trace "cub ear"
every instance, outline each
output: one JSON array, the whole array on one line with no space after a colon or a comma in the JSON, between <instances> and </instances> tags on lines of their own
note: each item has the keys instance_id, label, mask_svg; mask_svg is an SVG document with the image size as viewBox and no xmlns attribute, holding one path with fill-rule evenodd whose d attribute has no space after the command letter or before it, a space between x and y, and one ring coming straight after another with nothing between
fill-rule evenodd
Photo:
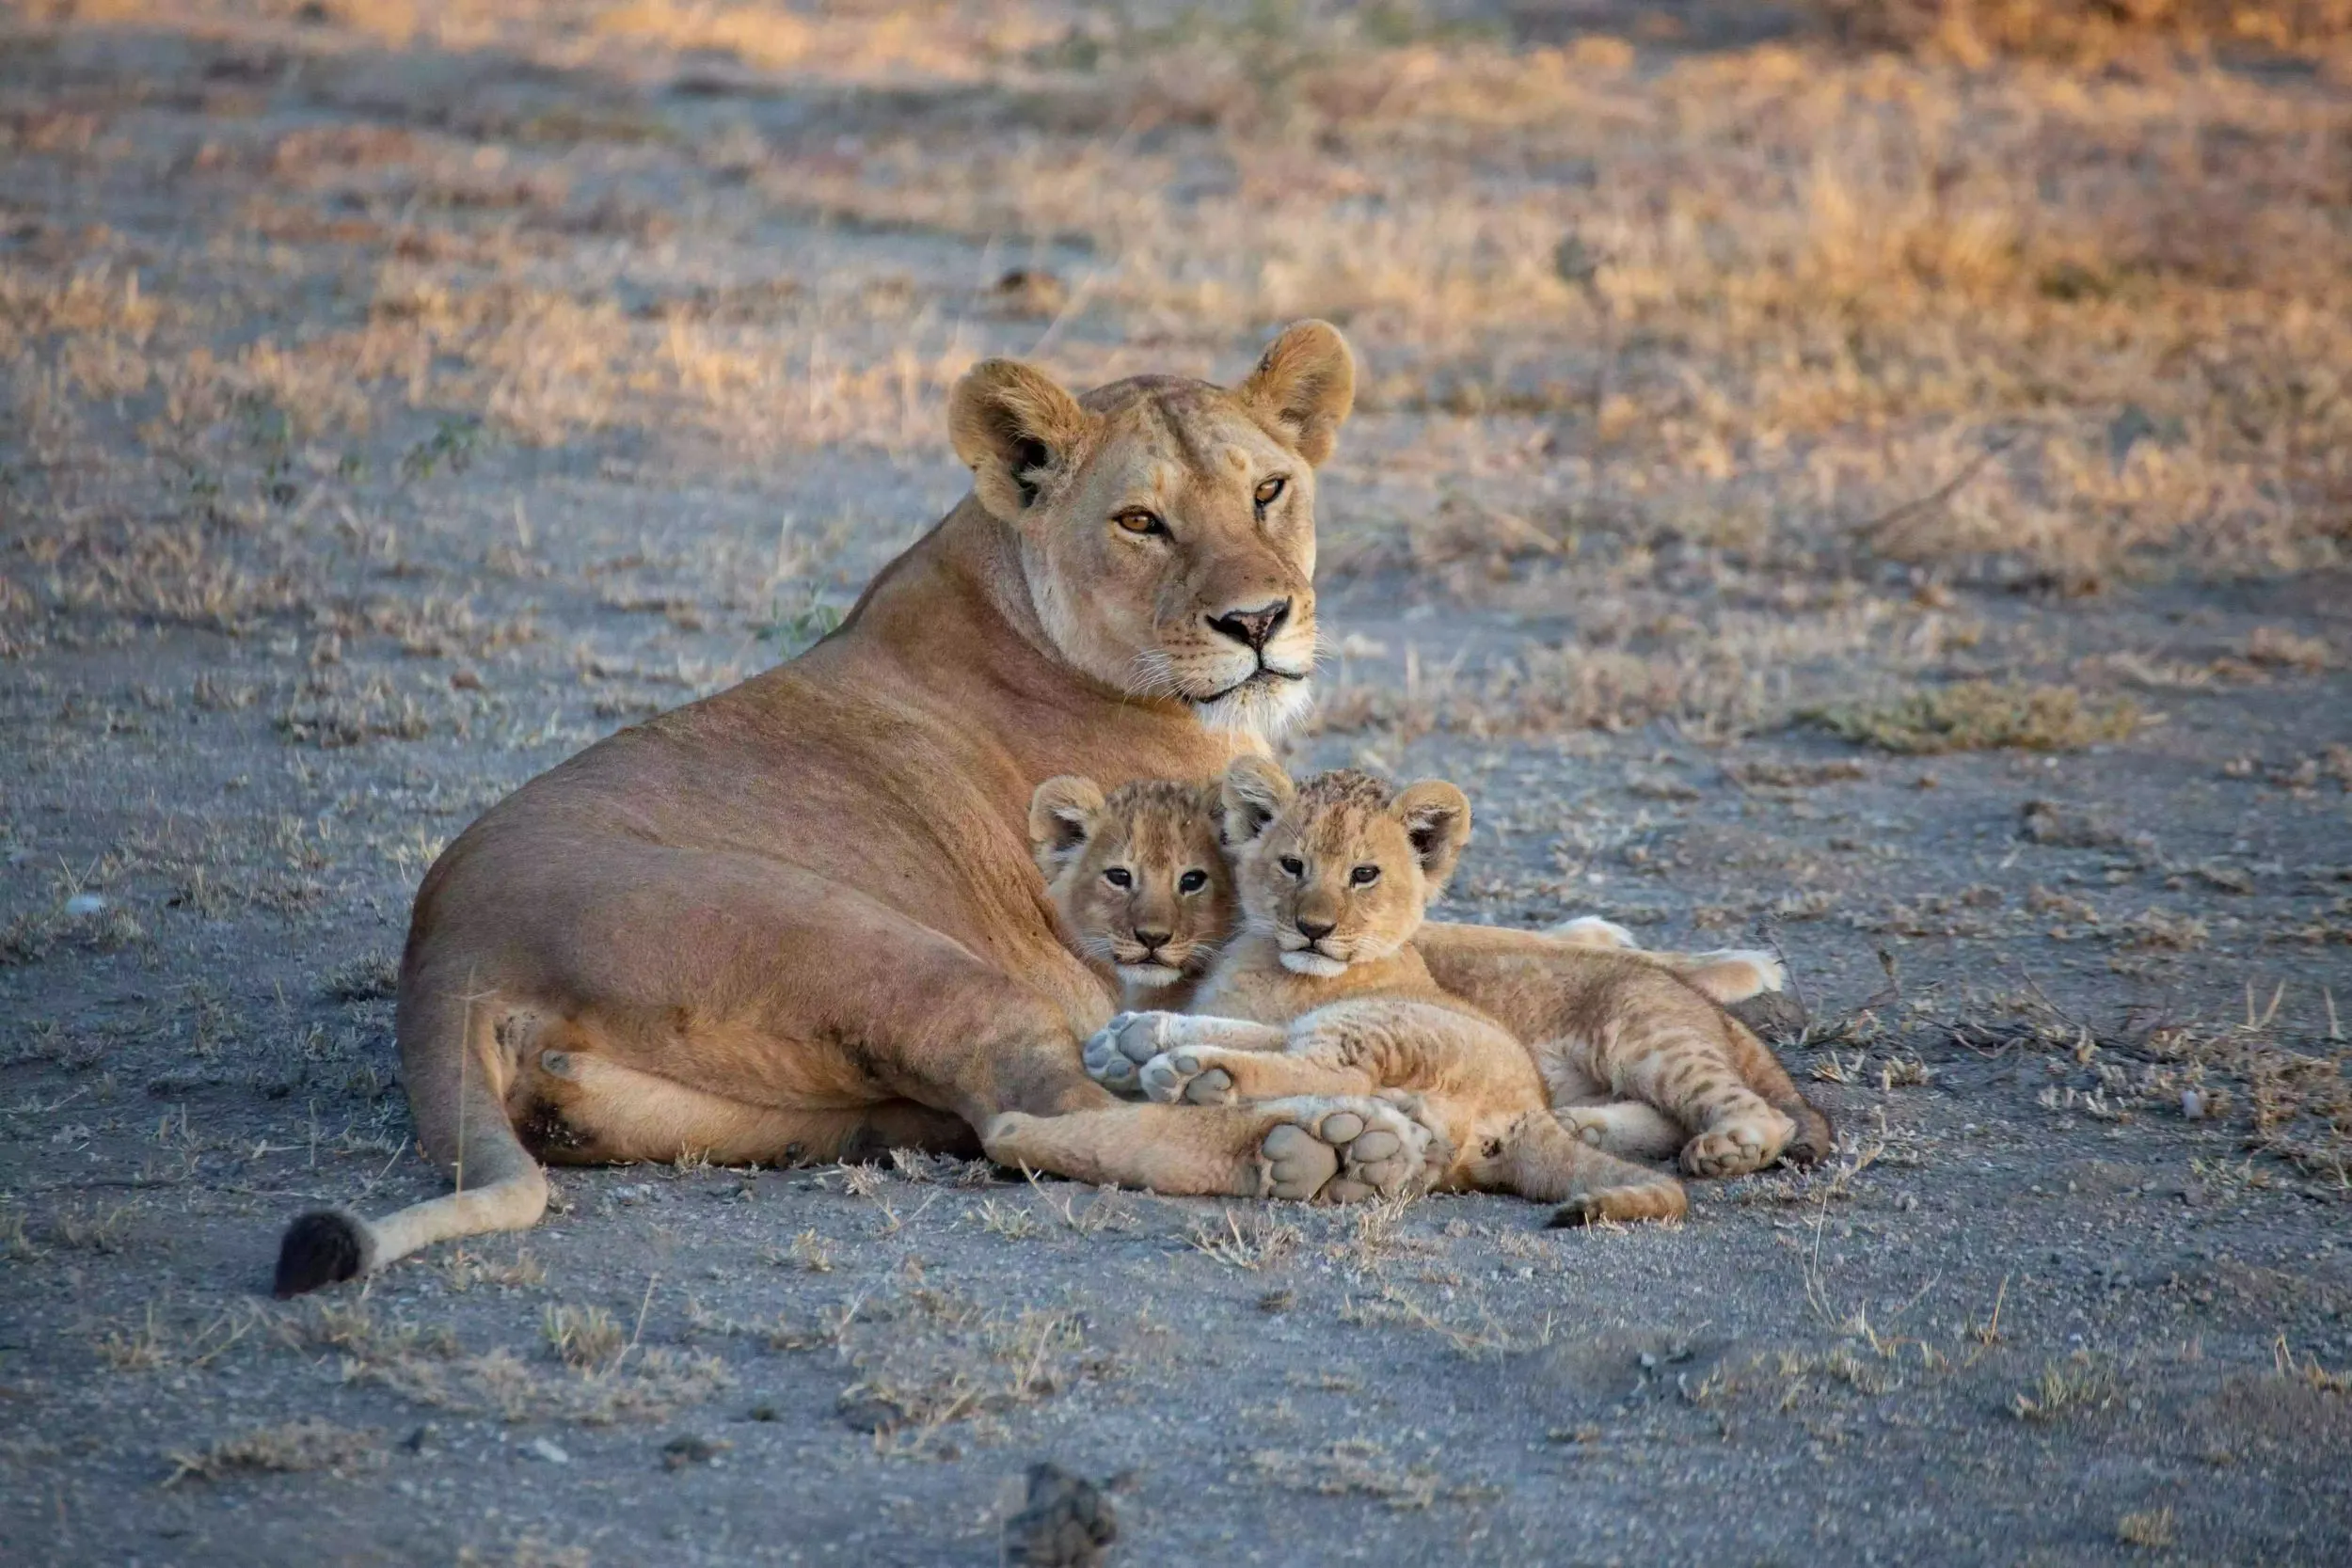
<instances>
[{"instance_id":1,"label":"cub ear","mask_svg":"<svg viewBox=\"0 0 2352 1568\"><path fill-rule=\"evenodd\" d=\"M1441 889L1453 872L1470 835L1471 821L1470 806L1464 793L1453 784L1441 781L1423 781L1411 784L1400 793L1390 810L1404 825L1419 859L1432 897Z\"/></svg>"},{"instance_id":2,"label":"cub ear","mask_svg":"<svg viewBox=\"0 0 2352 1568\"><path fill-rule=\"evenodd\" d=\"M1050 881L1085 847L1095 830L1097 816L1105 802L1102 790L1091 779L1065 774L1045 780L1034 792L1029 811L1028 829L1034 858Z\"/></svg>"},{"instance_id":3,"label":"cub ear","mask_svg":"<svg viewBox=\"0 0 2352 1568\"><path fill-rule=\"evenodd\" d=\"M1319 320L1304 320L1286 328L1263 352L1253 372L1238 392L1246 404L1279 430L1311 467L1321 467L1335 450L1339 430L1351 413L1355 385L1355 365L1352 353L1338 328Z\"/></svg>"},{"instance_id":4,"label":"cub ear","mask_svg":"<svg viewBox=\"0 0 2352 1568\"><path fill-rule=\"evenodd\" d=\"M1286 772L1268 759L1247 754L1231 764L1222 783L1220 793L1223 826L1222 837L1228 847L1237 847L1257 838L1272 819L1295 798L1295 788Z\"/></svg>"},{"instance_id":5,"label":"cub ear","mask_svg":"<svg viewBox=\"0 0 2352 1568\"><path fill-rule=\"evenodd\" d=\"M1068 391L1041 371L1019 361L992 358L974 367L958 381L949 400L949 434L958 455L975 473L975 489L985 509L1003 521L1017 522L1051 479L1071 467L1095 423Z\"/></svg>"}]
</instances>

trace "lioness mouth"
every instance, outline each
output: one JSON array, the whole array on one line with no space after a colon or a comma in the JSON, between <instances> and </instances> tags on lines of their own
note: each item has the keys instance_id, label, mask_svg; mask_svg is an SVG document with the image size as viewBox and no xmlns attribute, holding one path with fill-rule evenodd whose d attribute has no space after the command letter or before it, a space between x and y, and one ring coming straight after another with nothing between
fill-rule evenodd
<instances>
[{"instance_id":1,"label":"lioness mouth","mask_svg":"<svg viewBox=\"0 0 2352 1568\"><path fill-rule=\"evenodd\" d=\"M1238 682L1208 695L1190 699L1198 705L1212 705L1248 688L1271 683L1273 679L1298 681L1308 678L1307 672L1292 672L1262 663L1257 669Z\"/></svg>"}]
</instances>

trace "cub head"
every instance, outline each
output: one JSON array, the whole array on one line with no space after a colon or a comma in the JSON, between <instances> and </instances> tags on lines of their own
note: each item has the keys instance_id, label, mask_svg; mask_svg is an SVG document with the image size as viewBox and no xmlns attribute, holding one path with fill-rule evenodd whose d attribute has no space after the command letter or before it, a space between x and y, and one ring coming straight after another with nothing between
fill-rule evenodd
<instances>
[{"instance_id":1,"label":"cub head","mask_svg":"<svg viewBox=\"0 0 2352 1568\"><path fill-rule=\"evenodd\" d=\"M1344 769L1317 774L1295 785L1276 765L1252 755L1232 763L1221 785L1221 803L1244 921L1250 929L1274 937L1284 967L1305 975L1334 976L1353 963L1387 958L1411 940L1454 869L1471 826L1469 802L1456 785L1427 780L1399 789L1361 772Z\"/></svg>"},{"instance_id":2,"label":"cub head","mask_svg":"<svg viewBox=\"0 0 2352 1568\"><path fill-rule=\"evenodd\" d=\"M977 502L1014 532L1029 596L1046 636L1072 667L1130 697L1181 701L1210 725L1270 734L1305 712L1317 644L1313 588L1315 469L1329 457L1354 398L1353 355L1335 327L1311 320L1287 328L1263 354L1252 374L1235 388L1167 376L1135 377L1075 398L1039 370L1012 360L986 360L959 381L950 403L950 433L959 455L974 471Z\"/></svg>"},{"instance_id":3,"label":"cub head","mask_svg":"<svg viewBox=\"0 0 2352 1568\"><path fill-rule=\"evenodd\" d=\"M1111 964L1125 983L1162 988L1203 974L1231 931L1235 911L1232 879L1219 836L1219 786L1138 780L1105 794L1089 779L1062 775L1041 784L1032 800L1029 827L1033 850L1063 922L1087 954Z\"/></svg>"}]
</instances>

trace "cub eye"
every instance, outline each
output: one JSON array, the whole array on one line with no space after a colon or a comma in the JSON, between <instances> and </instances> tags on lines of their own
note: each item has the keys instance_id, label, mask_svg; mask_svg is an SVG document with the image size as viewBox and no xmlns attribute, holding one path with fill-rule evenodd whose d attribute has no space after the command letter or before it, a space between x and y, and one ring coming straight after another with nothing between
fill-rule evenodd
<instances>
[{"instance_id":1,"label":"cub eye","mask_svg":"<svg viewBox=\"0 0 2352 1568\"><path fill-rule=\"evenodd\" d=\"M1188 894L1198 893L1207 886L1209 879L1206 872L1199 869L1192 869L1184 873L1179 879L1178 886L1180 893Z\"/></svg>"},{"instance_id":2,"label":"cub eye","mask_svg":"<svg viewBox=\"0 0 2352 1568\"><path fill-rule=\"evenodd\" d=\"M1114 866L1106 869L1103 874L1105 881L1113 887L1123 889L1131 887L1133 883L1133 876L1127 868Z\"/></svg>"},{"instance_id":3,"label":"cub eye","mask_svg":"<svg viewBox=\"0 0 2352 1568\"><path fill-rule=\"evenodd\" d=\"M1168 531L1165 521L1157 515L1144 508L1132 508L1114 515L1113 521L1125 532L1139 537L1166 535Z\"/></svg>"},{"instance_id":4,"label":"cub eye","mask_svg":"<svg viewBox=\"0 0 2352 1568\"><path fill-rule=\"evenodd\" d=\"M1285 873L1295 879L1302 877L1304 870L1303 862L1298 857L1286 855L1279 858L1279 868Z\"/></svg>"},{"instance_id":5,"label":"cub eye","mask_svg":"<svg viewBox=\"0 0 2352 1568\"><path fill-rule=\"evenodd\" d=\"M1350 875L1350 880L1353 885L1360 887L1371 885L1378 881L1381 875L1380 867L1374 864L1360 864L1353 868Z\"/></svg>"},{"instance_id":6,"label":"cub eye","mask_svg":"<svg viewBox=\"0 0 2352 1568\"><path fill-rule=\"evenodd\" d=\"M1275 476L1263 481L1254 491L1255 503L1261 511L1270 506L1280 498L1286 488L1287 482L1284 476Z\"/></svg>"}]
</instances>

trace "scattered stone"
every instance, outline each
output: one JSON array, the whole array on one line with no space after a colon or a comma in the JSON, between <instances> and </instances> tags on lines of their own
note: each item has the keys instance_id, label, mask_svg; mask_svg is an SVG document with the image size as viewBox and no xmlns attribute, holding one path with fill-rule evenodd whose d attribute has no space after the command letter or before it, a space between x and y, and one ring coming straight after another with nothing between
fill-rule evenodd
<instances>
[{"instance_id":1,"label":"scattered stone","mask_svg":"<svg viewBox=\"0 0 2352 1568\"><path fill-rule=\"evenodd\" d=\"M2027 801L2022 811L2020 836L2033 843L2054 847L2109 848L2144 852L2153 846L2149 835L2127 833L2103 813L2040 799Z\"/></svg>"},{"instance_id":2,"label":"scattered stone","mask_svg":"<svg viewBox=\"0 0 2352 1568\"><path fill-rule=\"evenodd\" d=\"M1059 314L1070 299L1069 288L1057 275L1043 269L1017 268L1004 273L995 282L991 292L994 304L1004 313L1019 316L1052 316Z\"/></svg>"},{"instance_id":3,"label":"scattered stone","mask_svg":"<svg viewBox=\"0 0 2352 1568\"><path fill-rule=\"evenodd\" d=\"M690 1433L674 1438L662 1446L663 1467L674 1470L684 1468L687 1465L715 1463L720 1455L733 1447L732 1443L723 1439L715 1439Z\"/></svg>"},{"instance_id":4,"label":"scattered stone","mask_svg":"<svg viewBox=\"0 0 2352 1568\"><path fill-rule=\"evenodd\" d=\"M523 1449L527 1456L553 1465L564 1465L570 1463L570 1456L566 1450L549 1439L542 1437L533 1440Z\"/></svg>"},{"instance_id":5,"label":"scattered stone","mask_svg":"<svg viewBox=\"0 0 2352 1568\"><path fill-rule=\"evenodd\" d=\"M64 913L70 918L83 918L102 912L107 906L107 900L101 895L90 893L81 893L70 896L64 903Z\"/></svg>"},{"instance_id":6,"label":"scattered stone","mask_svg":"<svg viewBox=\"0 0 2352 1568\"><path fill-rule=\"evenodd\" d=\"M1005 1522L1003 1535L1005 1561L1028 1568L1093 1568L1119 1533L1113 1502L1097 1486L1048 1461L1032 1465L1028 1472L1026 1505Z\"/></svg>"}]
</instances>

